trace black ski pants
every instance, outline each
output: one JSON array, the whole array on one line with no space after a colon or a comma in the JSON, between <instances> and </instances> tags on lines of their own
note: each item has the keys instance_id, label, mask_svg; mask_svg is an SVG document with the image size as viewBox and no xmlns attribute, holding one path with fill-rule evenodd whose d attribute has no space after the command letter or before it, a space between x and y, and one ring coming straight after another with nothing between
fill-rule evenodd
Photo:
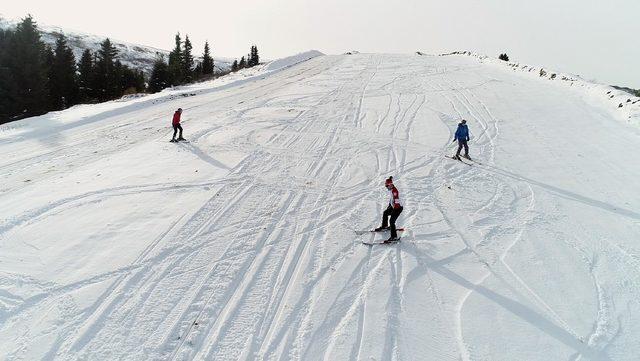
<instances>
[{"instance_id":1,"label":"black ski pants","mask_svg":"<svg viewBox=\"0 0 640 361\"><path fill-rule=\"evenodd\" d=\"M179 129L179 138L182 138L182 135L183 129L180 124L174 124L173 127L174 131L173 135L173 139L176 139L176 135Z\"/></svg>"},{"instance_id":2,"label":"black ski pants","mask_svg":"<svg viewBox=\"0 0 640 361\"><path fill-rule=\"evenodd\" d=\"M460 152L464 146L465 154L463 155L468 156L469 150L467 142L467 140L458 139L458 149L456 155L456 156L460 156Z\"/></svg>"},{"instance_id":3,"label":"black ski pants","mask_svg":"<svg viewBox=\"0 0 640 361\"><path fill-rule=\"evenodd\" d=\"M382 228L386 228L390 225L391 238L397 238L397 234L395 222L403 210L403 207L395 208L394 209L390 204L387 209L384 211L382 221Z\"/></svg>"}]
</instances>

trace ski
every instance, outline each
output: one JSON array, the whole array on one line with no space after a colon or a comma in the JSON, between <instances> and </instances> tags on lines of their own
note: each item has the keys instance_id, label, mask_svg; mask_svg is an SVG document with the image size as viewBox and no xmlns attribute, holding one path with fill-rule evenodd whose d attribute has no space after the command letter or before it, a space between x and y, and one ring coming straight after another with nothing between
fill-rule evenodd
<instances>
[{"instance_id":1,"label":"ski","mask_svg":"<svg viewBox=\"0 0 640 361\"><path fill-rule=\"evenodd\" d=\"M469 166L473 166L472 165L471 163L468 163L464 161L460 158L452 157L454 156L449 156L445 155L445 157L450 159L459 161L461 163L465 164Z\"/></svg>"},{"instance_id":2,"label":"ski","mask_svg":"<svg viewBox=\"0 0 640 361\"><path fill-rule=\"evenodd\" d=\"M355 230L355 232L357 235L361 235L369 233L375 233L388 232L391 230L387 229L383 229L385 230L375 231L377 230ZM397 228L396 231L398 232L402 232L406 229L402 228Z\"/></svg>"},{"instance_id":3,"label":"ski","mask_svg":"<svg viewBox=\"0 0 640 361\"><path fill-rule=\"evenodd\" d=\"M386 244L392 244L400 242L401 238L402 237L399 237L394 240L390 241L389 240L377 239L379 240L362 241L363 244L367 245Z\"/></svg>"}]
</instances>

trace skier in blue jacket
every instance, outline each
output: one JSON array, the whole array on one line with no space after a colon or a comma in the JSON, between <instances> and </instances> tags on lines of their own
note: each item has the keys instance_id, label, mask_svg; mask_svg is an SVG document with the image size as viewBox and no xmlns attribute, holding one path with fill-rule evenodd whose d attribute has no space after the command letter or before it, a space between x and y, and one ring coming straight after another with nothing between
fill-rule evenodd
<instances>
[{"instance_id":1,"label":"skier in blue jacket","mask_svg":"<svg viewBox=\"0 0 640 361\"><path fill-rule=\"evenodd\" d=\"M467 142L469 141L469 132L468 128L466 124L466 120L463 119L458 125L458 127L454 136L454 143L457 139L458 143L458 149L456 154L454 158L459 159L461 150L464 146L465 152L464 157L468 159L472 159L469 156L469 150Z\"/></svg>"}]
</instances>

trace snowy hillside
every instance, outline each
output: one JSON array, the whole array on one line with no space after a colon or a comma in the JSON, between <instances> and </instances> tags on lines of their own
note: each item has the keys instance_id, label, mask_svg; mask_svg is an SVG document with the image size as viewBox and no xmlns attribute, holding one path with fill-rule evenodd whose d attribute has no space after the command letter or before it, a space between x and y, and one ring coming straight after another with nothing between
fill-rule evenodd
<instances>
[{"instance_id":1,"label":"snowy hillside","mask_svg":"<svg viewBox=\"0 0 640 361\"><path fill-rule=\"evenodd\" d=\"M38 26L41 31L41 38L44 43L54 47L58 34L63 34L66 38L69 46L73 51L77 62L81 57L82 53L86 48L96 53L100 48L100 43L104 41L107 37L87 34L38 23ZM142 70L147 76L151 73L154 62L159 55L168 57L169 51L141 45L133 44L112 39L110 39L115 47L118 51L118 58L124 64L134 68ZM233 59L214 57L215 67L217 71L226 71L230 69ZM19 21L4 19L0 16L0 29L14 28Z\"/></svg>"},{"instance_id":2,"label":"snowy hillside","mask_svg":"<svg viewBox=\"0 0 640 361\"><path fill-rule=\"evenodd\" d=\"M640 130L609 104L594 100L583 87L566 86L464 55L438 56L364 54L329 56L311 53L245 70L217 80L136 98L74 108L0 126L0 359L13 360L239 360L637 360L640 353L640 161L630 153L640 146ZM376 227L389 196L382 183L392 174L405 208L398 221L406 229L400 243L368 246L362 240L387 238L385 234L353 232ZM452 136L461 117L469 120L472 163L445 158L453 153ZM182 106L186 142L169 143L171 114Z\"/></svg>"},{"instance_id":3,"label":"snowy hillside","mask_svg":"<svg viewBox=\"0 0 640 361\"><path fill-rule=\"evenodd\" d=\"M483 63L491 64L495 66L509 66L513 71L526 74L525 76L541 78L541 80L554 82L562 86L578 88L578 91L589 97L591 102L600 102L605 108L614 109L615 117L620 118L636 126L640 126L640 98L634 95L634 90L629 88L604 85L585 80L578 75L572 74L564 74L542 67L523 64L516 62L505 62L472 52L465 51L444 55L466 55L476 57Z\"/></svg>"}]
</instances>

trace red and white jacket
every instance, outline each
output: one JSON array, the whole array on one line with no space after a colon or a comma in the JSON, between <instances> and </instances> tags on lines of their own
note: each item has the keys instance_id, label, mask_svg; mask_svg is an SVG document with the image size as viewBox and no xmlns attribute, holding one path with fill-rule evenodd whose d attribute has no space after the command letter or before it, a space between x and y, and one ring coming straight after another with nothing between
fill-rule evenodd
<instances>
[{"instance_id":1,"label":"red and white jacket","mask_svg":"<svg viewBox=\"0 0 640 361\"><path fill-rule=\"evenodd\" d=\"M390 200L389 205L394 208L398 208L402 207L402 206L397 188L394 185L390 190Z\"/></svg>"}]
</instances>

